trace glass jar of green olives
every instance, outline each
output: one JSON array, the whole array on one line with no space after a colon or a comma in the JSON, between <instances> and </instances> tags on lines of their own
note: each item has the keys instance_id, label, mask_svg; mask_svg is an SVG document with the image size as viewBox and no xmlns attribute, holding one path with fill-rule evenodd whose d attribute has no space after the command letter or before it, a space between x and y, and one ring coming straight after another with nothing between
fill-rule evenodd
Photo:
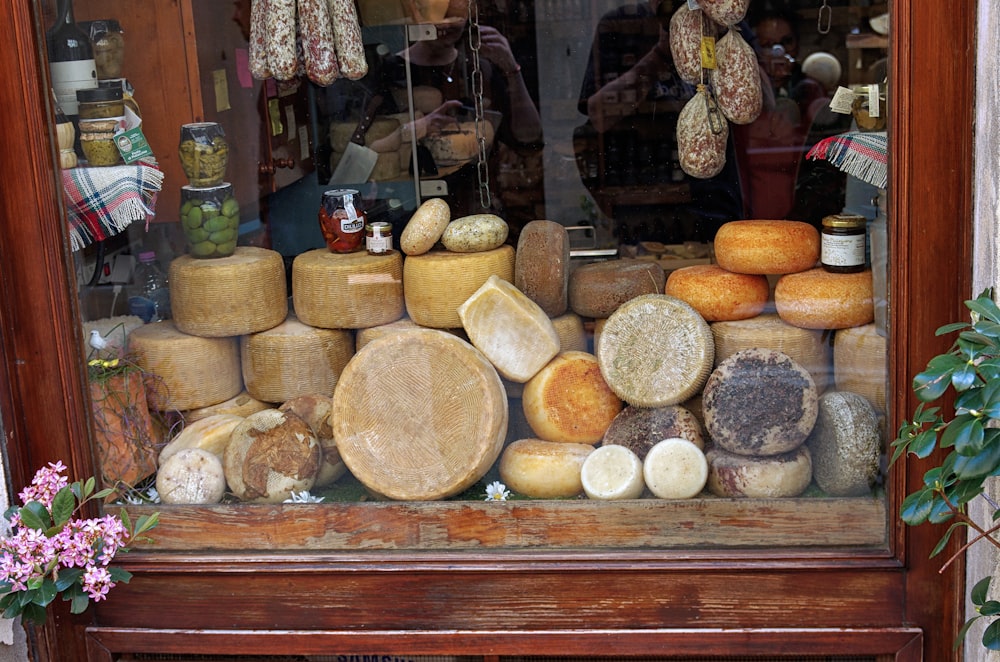
<instances>
[{"instance_id":1,"label":"glass jar of green olives","mask_svg":"<svg viewBox=\"0 0 1000 662\"><path fill-rule=\"evenodd\" d=\"M213 258L232 256L236 248L240 218L239 206L233 194L232 184L225 183L209 188L200 188L188 185L181 188L181 203L180 216L190 255L196 258Z\"/></svg>"},{"instance_id":2,"label":"glass jar of green olives","mask_svg":"<svg viewBox=\"0 0 1000 662\"><path fill-rule=\"evenodd\" d=\"M179 156L182 167L191 185L195 187L212 187L222 184L228 162L228 144L220 124L213 122L201 122L182 125L180 133Z\"/></svg>"}]
</instances>

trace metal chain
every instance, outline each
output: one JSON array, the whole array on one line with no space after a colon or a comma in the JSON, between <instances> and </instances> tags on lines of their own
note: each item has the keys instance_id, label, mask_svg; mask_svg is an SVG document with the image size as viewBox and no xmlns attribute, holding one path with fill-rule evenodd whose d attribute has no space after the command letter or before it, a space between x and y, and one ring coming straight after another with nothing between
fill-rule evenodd
<instances>
[{"instance_id":1,"label":"metal chain","mask_svg":"<svg viewBox=\"0 0 1000 662\"><path fill-rule=\"evenodd\" d=\"M819 34L828 34L830 30L832 22L832 9L828 4L827 0L823 0L822 4L819 10L817 18L817 30Z\"/></svg>"},{"instance_id":2,"label":"metal chain","mask_svg":"<svg viewBox=\"0 0 1000 662\"><path fill-rule=\"evenodd\" d=\"M484 114L484 91L483 76L480 61L481 38L477 0L469 0L469 19L470 23L469 38L469 44L472 55L472 67L471 80L475 114L475 134L478 147L477 168L477 174L480 202L484 209L491 209L492 196L489 186L489 172L487 158L487 143L485 135Z\"/></svg>"}]
</instances>

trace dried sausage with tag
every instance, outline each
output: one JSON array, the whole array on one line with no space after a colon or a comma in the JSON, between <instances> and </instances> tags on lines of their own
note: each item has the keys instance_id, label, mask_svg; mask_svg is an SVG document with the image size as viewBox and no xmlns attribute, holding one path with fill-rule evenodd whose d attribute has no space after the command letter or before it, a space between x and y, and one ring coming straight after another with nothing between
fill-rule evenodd
<instances>
[{"instance_id":1,"label":"dried sausage with tag","mask_svg":"<svg viewBox=\"0 0 1000 662\"><path fill-rule=\"evenodd\" d=\"M689 10L687 3L682 3L671 18L669 28L669 40L671 53L678 73L683 81L693 84L701 82L702 73L701 54L701 43L703 28L703 15L701 10Z\"/></svg>"},{"instance_id":2,"label":"dried sausage with tag","mask_svg":"<svg viewBox=\"0 0 1000 662\"><path fill-rule=\"evenodd\" d=\"M725 26L731 26L742 21L746 14L750 0L700 0L700 7L705 14L715 22Z\"/></svg>"},{"instance_id":3,"label":"dried sausage with tag","mask_svg":"<svg viewBox=\"0 0 1000 662\"><path fill-rule=\"evenodd\" d=\"M255 79L262 80L272 76L267 58L266 45L268 29L267 24L268 0L253 0L251 7L249 54L249 70Z\"/></svg>"},{"instance_id":4,"label":"dried sausage with tag","mask_svg":"<svg viewBox=\"0 0 1000 662\"><path fill-rule=\"evenodd\" d=\"M758 62L753 49L736 29L730 29L716 46L716 68L713 78L718 105L725 117L735 124L749 124L759 116L762 106L762 92Z\"/></svg>"},{"instance_id":5,"label":"dried sausage with tag","mask_svg":"<svg viewBox=\"0 0 1000 662\"><path fill-rule=\"evenodd\" d=\"M678 116L677 127L677 140L681 167L684 172L693 177L704 179L713 177L721 172L726 162L726 148L728 137L728 124L719 111L716 103L705 85L699 85L697 93L685 105Z\"/></svg>"}]
</instances>

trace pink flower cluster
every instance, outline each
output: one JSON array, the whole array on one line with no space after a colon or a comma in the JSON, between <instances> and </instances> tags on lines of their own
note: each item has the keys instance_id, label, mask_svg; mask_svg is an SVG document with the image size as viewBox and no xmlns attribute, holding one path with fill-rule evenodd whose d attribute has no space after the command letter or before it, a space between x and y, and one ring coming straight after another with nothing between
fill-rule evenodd
<instances>
[{"instance_id":1,"label":"pink flower cluster","mask_svg":"<svg viewBox=\"0 0 1000 662\"><path fill-rule=\"evenodd\" d=\"M111 515L88 519L71 519L51 537L44 532L24 526L16 512L10 520L14 529L10 536L0 541L0 582L10 582L12 591L28 590L29 582L51 575L55 579L62 568L84 568L81 586L95 602L102 600L114 585L107 567L121 548L128 542L128 531L119 519ZM23 504L36 500L50 510L55 494L68 486L68 479L60 473L67 469L60 461L39 470L30 485L19 494Z\"/></svg>"}]
</instances>

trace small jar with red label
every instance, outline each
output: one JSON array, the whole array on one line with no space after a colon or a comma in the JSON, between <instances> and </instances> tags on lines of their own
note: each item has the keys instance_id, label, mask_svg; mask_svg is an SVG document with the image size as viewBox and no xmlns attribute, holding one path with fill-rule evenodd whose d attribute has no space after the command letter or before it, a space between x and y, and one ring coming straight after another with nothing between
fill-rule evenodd
<instances>
[{"instance_id":1,"label":"small jar with red label","mask_svg":"<svg viewBox=\"0 0 1000 662\"><path fill-rule=\"evenodd\" d=\"M326 245L331 252L342 253L349 253L361 250L364 246L366 216L361 199L357 190L349 189L336 189L323 192L319 214L319 223Z\"/></svg>"}]
</instances>

